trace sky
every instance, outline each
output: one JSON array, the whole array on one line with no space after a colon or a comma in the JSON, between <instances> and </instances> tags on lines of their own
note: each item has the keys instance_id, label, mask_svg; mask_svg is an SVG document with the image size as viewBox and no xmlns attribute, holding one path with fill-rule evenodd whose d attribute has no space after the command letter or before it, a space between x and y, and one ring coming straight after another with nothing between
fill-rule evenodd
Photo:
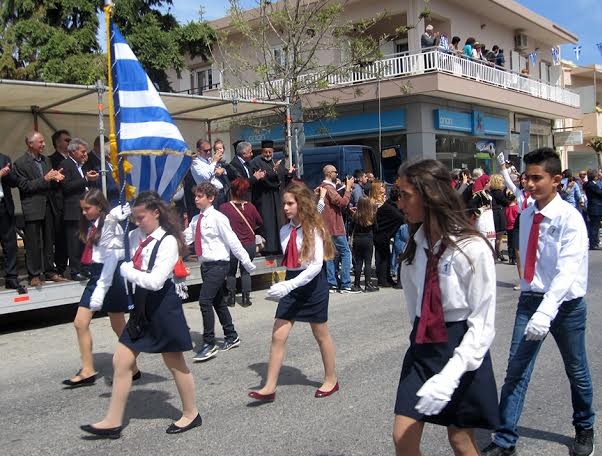
<instances>
[{"instance_id":1,"label":"sky","mask_svg":"<svg viewBox=\"0 0 602 456\"><path fill-rule=\"evenodd\" d=\"M602 42L602 33L596 30L602 29L602 13L601 0L516 0L521 4L577 35L580 39L579 43L582 47L581 54L579 61L575 61L575 56L572 45L566 45L562 47L561 55L563 59L572 60L579 65L602 64L602 55L595 44ZM199 20L199 2L187 0L173 0L171 11L182 24L192 20ZM228 0L202 0L200 4L203 11L203 18L207 20L213 20L227 15L229 4ZM257 0L241 0L241 6L246 7L252 7L257 4Z\"/></svg>"}]
</instances>

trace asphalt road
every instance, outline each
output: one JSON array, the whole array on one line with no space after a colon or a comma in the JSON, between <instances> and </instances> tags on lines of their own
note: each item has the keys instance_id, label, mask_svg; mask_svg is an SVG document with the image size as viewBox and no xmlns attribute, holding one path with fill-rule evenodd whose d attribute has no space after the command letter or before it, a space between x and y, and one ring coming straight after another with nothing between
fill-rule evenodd
<instances>
[{"instance_id":1,"label":"asphalt road","mask_svg":"<svg viewBox=\"0 0 602 456\"><path fill-rule=\"evenodd\" d=\"M204 420L202 427L181 435L167 435L164 431L171 421L178 418L180 405L174 383L158 355L142 355L138 361L144 376L133 388L127 408L123 437L118 441L88 440L79 429L78 425L98 421L107 407L110 394L111 358L115 340L106 317L95 319L92 325L96 366L102 376L94 386L65 391L60 382L77 372L79 364L75 333L69 322L46 325L36 315L36 321L7 328L0 335L2 367L0 374L0 452L4 455L168 455L191 454L219 456L260 455L359 456L393 454L391 435L394 402L402 358L407 346L410 327L401 291L389 289L377 293L353 295L331 295L329 323L337 348L337 368L342 390L329 398L315 399L313 394L323 378L319 352L308 325L297 324L291 336L275 403L256 406L246 397L247 389L259 387L265 374L275 303L264 300L265 291L253 292L254 304L251 308L236 307L233 311L234 321L242 340L241 346L205 363L192 364L192 353L186 354L195 377L199 408ZM542 348L531 383L521 424L520 455L567 455L573 434L569 388L556 346L551 337ZM518 292L512 290L515 274L514 266L498 265L497 337L491 350L499 389L503 378ZM602 252L593 252L590 258L588 341L591 373L596 386L602 372L602 342L600 297L602 289ZM444 428L427 425L423 440L423 455L451 455ZM201 341L201 318L197 303L187 303L185 311L195 344ZM484 431L477 434L484 447L490 436ZM595 409L600 410L600 395L595 393Z\"/></svg>"}]
</instances>

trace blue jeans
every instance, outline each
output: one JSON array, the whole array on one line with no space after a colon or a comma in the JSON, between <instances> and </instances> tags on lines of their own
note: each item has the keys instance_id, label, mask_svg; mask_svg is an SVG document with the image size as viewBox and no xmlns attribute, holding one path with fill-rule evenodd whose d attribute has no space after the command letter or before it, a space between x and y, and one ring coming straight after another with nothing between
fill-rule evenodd
<instances>
[{"instance_id":1,"label":"blue jeans","mask_svg":"<svg viewBox=\"0 0 602 456\"><path fill-rule=\"evenodd\" d=\"M519 437L517 428L528 386L537 356L543 341L527 341L524 336L524 331L529 320L538 307L542 298L522 293L518 303L506 375L500 397L500 428L496 430L494 441L497 445L505 448L514 447ZM563 302L556 317L552 322L550 332L554 338L559 349L570 385L573 410L573 426L588 429L593 428L595 415L592 405L593 389L587 360L585 338L586 316L586 304L583 297Z\"/></svg>"},{"instance_id":2,"label":"blue jeans","mask_svg":"<svg viewBox=\"0 0 602 456\"><path fill-rule=\"evenodd\" d=\"M351 288L351 278L350 274L351 266L351 253L348 241L346 235L342 235L338 236L331 236L336 249L338 257L340 257L341 265L340 269L341 285L341 289L347 288ZM328 283L332 287L338 287L335 264L336 258L335 259L327 261L326 266Z\"/></svg>"}]
</instances>

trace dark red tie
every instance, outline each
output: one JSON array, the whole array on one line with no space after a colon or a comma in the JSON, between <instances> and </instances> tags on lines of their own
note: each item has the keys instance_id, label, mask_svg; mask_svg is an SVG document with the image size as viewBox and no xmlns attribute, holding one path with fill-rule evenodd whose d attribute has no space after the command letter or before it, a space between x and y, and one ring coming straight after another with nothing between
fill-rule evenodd
<instances>
[{"instance_id":1,"label":"dark red tie","mask_svg":"<svg viewBox=\"0 0 602 456\"><path fill-rule=\"evenodd\" d=\"M297 245L297 229L301 227L297 227L292 229L291 228L290 236L284 253L283 258L281 265L288 268L299 268L299 255Z\"/></svg>"},{"instance_id":2,"label":"dark red tie","mask_svg":"<svg viewBox=\"0 0 602 456\"><path fill-rule=\"evenodd\" d=\"M92 263L93 245L93 239L95 235L97 230L96 226L91 226L88 232L84 249L82 253L81 260L81 265L89 265Z\"/></svg>"},{"instance_id":3,"label":"dark red tie","mask_svg":"<svg viewBox=\"0 0 602 456\"><path fill-rule=\"evenodd\" d=\"M528 201L527 201L530 195L528 192L523 191L523 197L522 208L523 210L527 208L528 204Z\"/></svg>"},{"instance_id":4,"label":"dark red tie","mask_svg":"<svg viewBox=\"0 0 602 456\"><path fill-rule=\"evenodd\" d=\"M132 258L133 265L135 269L140 270L141 270L142 266L142 252L144 248L145 247L153 240L153 236L148 236L148 237L141 241L138 248L137 249Z\"/></svg>"},{"instance_id":5,"label":"dark red tie","mask_svg":"<svg viewBox=\"0 0 602 456\"><path fill-rule=\"evenodd\" d=\"M532 225L530 230L527 248L524 274L524 278L527 283L531 283L534 277L537 253L537 249L539 238L539 231L540 225L544 217L541 213L534 214Z\"/></svg>"},{"instance_id":6,"label":"dark red tie","mask_svg":"<svg viewBox=\"0 0 602 456\"><path fill-rule=\"evenodd\" d=\"M427 263L425 274L425 280L423 296L421 308L421 314L416 334L416 344L447 342L448 338L445 323L441 297L441 292L439 282L438 267L439 261L446 248L445 244L441 244L438 253L434 254L425 248Z\"/></svg>"},{"instance_id":7,"label":"dark red tie","mask_svg":"<svg viewBox=\"0 0 602 456\"><path fill-rule=\"evenodd\" d=\"M197 222L195 232L195 253L198 258L201 258L202 254L201 228L201 224L203 216L203 213L200 213Z\"/></svg>"}]
</instances>

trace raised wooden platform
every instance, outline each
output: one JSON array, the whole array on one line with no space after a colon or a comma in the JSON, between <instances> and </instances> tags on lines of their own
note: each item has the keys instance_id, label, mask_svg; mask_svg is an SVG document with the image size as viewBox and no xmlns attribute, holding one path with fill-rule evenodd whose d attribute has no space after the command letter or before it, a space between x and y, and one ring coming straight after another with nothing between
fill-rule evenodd
<instances>
[{"instance_id":1,"label":"raised wooden platform","mask_svg":"<svg viewBox=\"0 0 602 456\"><path fill-rule=\"evenodd\" d=\"M82 295L86 282L70 282L60 283L46 282L43 286L36 288L28 287L28 294L20 295L13 290L0 290L0 315L77 303ZM254 263L257 267L252 276L261 276L261 281L268 283L272 282L276 273L285 269L280 266L281 256L271 256L267 257L258 257L254 259ZM189 286L202 283L198 261L186 263L191 273L186 282Z\"/></svg>"}]
</instances>

